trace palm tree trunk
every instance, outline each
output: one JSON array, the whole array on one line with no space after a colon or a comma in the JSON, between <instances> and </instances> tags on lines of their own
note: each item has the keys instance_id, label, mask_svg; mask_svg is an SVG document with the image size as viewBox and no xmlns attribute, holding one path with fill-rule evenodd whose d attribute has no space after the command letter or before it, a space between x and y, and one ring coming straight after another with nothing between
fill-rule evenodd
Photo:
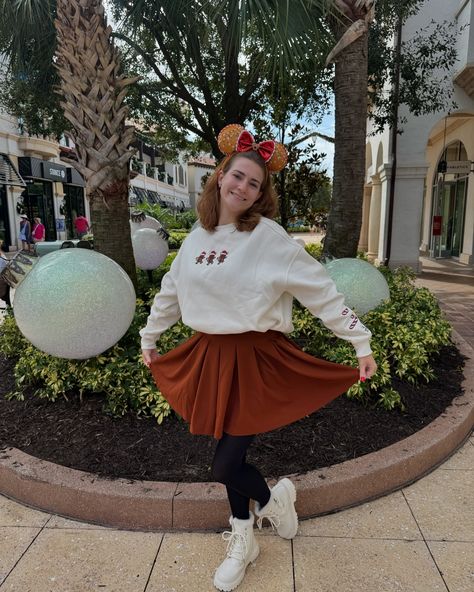
<instances>
[{"instance_id":1,"label":"palm tree trunk","mask_svg":"<svg viewBox=\"0 0 474 592\"><path fill-rule=\"evenodd\" d=\"M327 232L324 244L323 257L356 257L362 217L363 190L365 177L365 157L367 102L367 80L368 34L366 33L344 49L336 63L334 88L335 100L335 146L333 190ZM341 36L340 30L337 35Z\"/></svg>"},{"instance_id":2,"label":"palm tree trunk","mask_svg":"<svg viewBox=\"0 0 474 592\"><path fill-rule=\"evenodd\" d=\"M110 185L100 193L90 196L91 219L93 226L94 245L99 244L101 253L116 261L134 281L136 272L131 240L128 203L128 179L123 179Z\"/></svg>"}]
</instances>

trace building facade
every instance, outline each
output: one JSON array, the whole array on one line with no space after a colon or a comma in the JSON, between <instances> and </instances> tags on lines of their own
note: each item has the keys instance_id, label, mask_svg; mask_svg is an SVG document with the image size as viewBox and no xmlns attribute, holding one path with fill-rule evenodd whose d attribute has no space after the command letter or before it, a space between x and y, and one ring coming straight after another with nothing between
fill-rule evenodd
<instances>
[{"instance_id":1,"label":"building facade","mask_svg":"<svg viewBox=\"0 0 474 592\"><path fill-rule=\"evenodd\" d=\"M429 0L423 4L419 12L408 20L403 27L402 40L407 41L433 20L440 22L448 21L456 23L459 33L456 38L458 61L450 74L457 110L414 117L401 109L400 115L408 118L397 140L396 168L392 167L393 159L391 152L393 130L388 128L374 137L369 120L366 150L366 178L360 248L368 252L369 258L379 263L385 262L389 253L391 267L407 265L418 271L420 267L420 255L435 258L452 258L463 264L473 265L474 260L474 31L471 25L474 21L474 6L472 0ZM391 229L389 228L391 195L393 206ZM391 194L391 174L395 175L394 190Z\"/></svg>"},{"instance_id":2,"label":"building facade","mask_svg":"<svg viewBox=\"0 0 474 592\"><path fill-rule=\"evenodd\" d=\"M20 134L17 120L0 111L0 237L6 250L13 251L20 247L19 232L20 214L26 214L31 222L38 217L45 226L46 240L64 240L73 236L73 223L75 216L82 214L89 217L89 210L85 194L85 182L74 168L61 162L60 157L63 146L56 142Z\"/></svg>"},{"instance_id":3,"label":"building facade","mask_svg":"<svg viewBox=\"0 0 474 592\"><path fill-rule=\"evenodd\" d=\"M22 134L18 126L18 121L0 110L0 238L6 251L14 251L22 247L19 237L20 215L26 214L31 222L38 216L45 226L47 241L71 239L75 237L74 221L77 216L85 216L90 222L90 210L84 180L75 168L61 161L62 156L70 156L73 148L67 139L60 143ZM176 164L161 160L152 147L137 142L137 152L131 163L131 180L129 196L130 206L145 202L157 204L179 212L191 208L188 186L189 173L187 163L183 161Z\"/></svg>"}]
</instances>

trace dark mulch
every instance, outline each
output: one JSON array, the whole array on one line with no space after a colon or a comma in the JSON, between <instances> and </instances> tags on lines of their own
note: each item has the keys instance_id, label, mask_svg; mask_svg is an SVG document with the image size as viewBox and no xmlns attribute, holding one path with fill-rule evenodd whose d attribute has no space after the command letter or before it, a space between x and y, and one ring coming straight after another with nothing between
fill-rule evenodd
<instances>
[{"instance_id":1,"label":"dark mulch","mask_svg":"<svg viewBox=\"0 0 474 592\"><path fill-rule=\"evenodd\" d=\"M104 477L169 481L206 481L210 479L209 469L216 441L210 437L190 435L185 423L174 417L167 420L159 427L153 419L140 419L131 415L118 419L102 414L102 397L93 395L80 402L77 396L51 403L33 397L30 389L23 401L7 401L4 396L13 386L12 363L0 357L0 449L10 445L37 457L73 468L95 473ZM438 377L433 383L416 386L397 381L393 385L401 394L407 411L388 412L378 407L368 407L342 396L323 409L291 425L267 434L259 435L249 452L248 459L268 477L276 477L283 474L300 473L342 462L381 449L418 431L442 413L455 397L461 394L463 358L454 346L445 347L434 362Z\"/></svg>"}]
</instances>

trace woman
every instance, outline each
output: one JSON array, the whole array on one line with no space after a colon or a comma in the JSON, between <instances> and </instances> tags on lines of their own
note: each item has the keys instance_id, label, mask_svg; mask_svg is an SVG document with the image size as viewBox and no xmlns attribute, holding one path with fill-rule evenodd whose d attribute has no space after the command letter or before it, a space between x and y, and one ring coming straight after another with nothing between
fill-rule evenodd
<instances>
[{"instance_id":1,"label":"woman","mask_svg":"<svg viewBox=\"0 0 474 592\"><path fill-rule=\"evenodd\" d=\"M269 173L280 170L287 160L283 145L270 141L259 144L239 125L225 127L218 139L221 150L228 155L208 180L197 206L201 225L188 236L162 282L161 292L156 296L145 328L141 330L143 360L150 368L158 386L174 410L188 422L192 433L213 435L218 441L212 467L212 477L226 486L232 514L230 520L232 531L223 535L229 539L226 557L215 573L214 584L219 590L231 591L242 581L248 563L258 558L259 547L254 535L254 514L248 510L250 499L254 500L258 527L266 517L280 536L289 540L296 535L298 524L295 508L296 490L288 478L281 479L270 491L261 473L246 461L246 452L255 435L290 423L316 410L345 391L359 379L369 378L377 371L369 343L370 333L347 307L323 267L315 260L272 219L276 212L276 198ZM284 335L292 331L291 315L293 295L338 336L353 343L359 360L359 370L317 359L303 352ZM161 334L180 318L198 332L189 340L161 357L156 349L156 342Z\"/></svg>"},{"instance_id":2,"label":"woman","mask_svg":"<svg viewBox=\"0 0 474 592\"><path fill-rule=\"evenodd\" d=\"M42 223L40 218L39 217L35 217L34 219L34 223L32 232L32 236L34 243L41 242L45 240L45 227Z\"/></svg>"},{"instance_id":3,"label":"woman","mask_svg":"<svg viewBox=\"0 0 474 592\"><path fill-rule=\"evenodd\" d=\"M30 222L28 218L24 213L20 217L19 238L22 243L22 249L26 251L30 251L30 246L32 241L31 230L31 226Z\"/></svg>"}]
</instances>

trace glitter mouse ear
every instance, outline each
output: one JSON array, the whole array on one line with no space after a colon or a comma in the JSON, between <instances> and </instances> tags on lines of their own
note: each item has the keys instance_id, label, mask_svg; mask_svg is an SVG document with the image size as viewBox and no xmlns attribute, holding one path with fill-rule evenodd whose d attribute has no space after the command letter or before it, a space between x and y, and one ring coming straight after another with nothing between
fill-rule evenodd
<instances>
[{"instance_id":1,"label":"glitter mouse ear","mask_svg":"<svg viewBox=\"0 0 474 592\"><path fill-rule=\"evenodd\" d=\"M273 140L267 140L260 142L256 142L253 136L240 124L230 124L222 129L217 138L220 151L227 155L237 152L247 152L253 150L257 152L262 158L269 172L276 173L282 170L286 165L288 158L288 154L284 145Z\"/></svg>"},{"instance_id":2,"label":"glitter mouse ear","mask_svg":"<svg viewBox=\"0 0 474 592\"><path fill-rule=\"evenodd\" d=\"M288 153L284 145L278 142L275 142L275 147L274 152L271 158L267 161L266 165L270 173L276 173L282 170L286 166L288 159Z\"/></svg>"},{"instance_id":3,"label":"glitter mouse ear","mask_svg":"<svg viewBox=\"0 0 474 592\"><path fill-rule=\"evenodd\" d=\"M223 128L220 132L217 139L219 148L221 152L227 155L231 154L236 151L238 139L241 133L244 129L243 125L235 124L230 124Z\"/></svg>"}]
</instances>

